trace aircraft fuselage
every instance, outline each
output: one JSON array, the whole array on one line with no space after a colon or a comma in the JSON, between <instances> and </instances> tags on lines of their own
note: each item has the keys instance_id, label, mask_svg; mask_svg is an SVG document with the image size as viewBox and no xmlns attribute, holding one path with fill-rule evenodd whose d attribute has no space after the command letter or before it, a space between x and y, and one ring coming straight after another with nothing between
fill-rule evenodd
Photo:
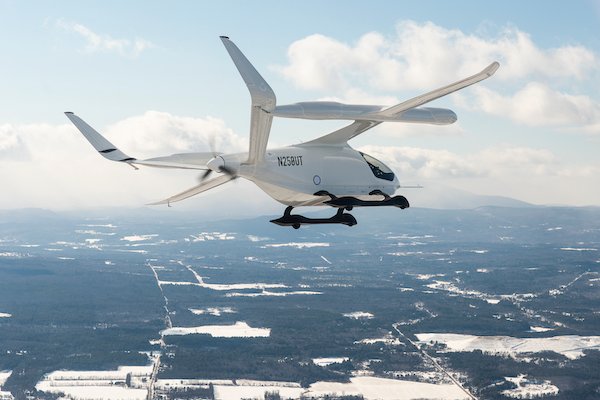
<instances>
[{"instance_id":1,"label":"aircraft fuselage","mask_svg":"<svg viewBox=\"0 0 600 400\"><path fill-rule=\"evenodd\" d=\"M296 207L300 206L319 205L330 199L321 195L316 197L314 194L321 191L332 193L338 196L349 196L366 200L374 198L369 193L379 191L392 196L400 186L396 177L390 169L379 161L348 146L341 147L335 146L298 145L267 150L264 162L251 165L244 164L248 154L243 153L219 156L223 159L223 165L237 171L237 175L253 182L273 198L283 204Z\"/></svg>"}]
</instances>

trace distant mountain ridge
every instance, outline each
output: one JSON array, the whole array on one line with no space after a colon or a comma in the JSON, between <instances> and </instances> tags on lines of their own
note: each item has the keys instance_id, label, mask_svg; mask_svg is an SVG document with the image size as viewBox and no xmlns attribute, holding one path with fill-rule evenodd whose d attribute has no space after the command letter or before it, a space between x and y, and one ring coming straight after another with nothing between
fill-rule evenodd
<instances>
[{"instance_id":1,"label":"distant mountain ridge","mask_svg":"<svg viewBox=\"0 0 600 400\"><path fill-rule=\"evenodd\" d=\"M474 209L480 207L490 206L509 207L535 207L536 205L523 201L505 196L489 195L479 195L464 190L443 186L438 185L430 187L425 187L421 189L411 189L402 191L409 201L412 207L440 209Z\"/></svg>"},{"instance_id":2,"label":"distant mountain ridge","mask_svg":"<svg viewBox=\"0 0 600 400\"><path fill-rule=\"evenodd\" d=\"M204 217L208 220L214 221L225 220L240 220L251 219L262 214L219 216L211 213L207 214L206 209L201 207L196 209L184 208L186 209L159 207L150 207L144 206L134 208L124 208L118 207L79 209L64 211L57 211L42 208L0 209L0 223L5 219L15 220L44 219L63 219L67 217L81 218L86 217L93 219L107 216L129 218L175 218ZM434 209L441 210L465 210L483 207L508 207L517 208L544 207L508 197L500 196L477 195L470 192L452 188L436 186L437 187L401 190L400 192L408 198L412 208ZM301 207L294 211L302 214L329 213L330 209L324 208ZM282 204L281 209L282 214L285 207ZM270 217L270 213L264 212Z\"/></svg>"}]
</instances>

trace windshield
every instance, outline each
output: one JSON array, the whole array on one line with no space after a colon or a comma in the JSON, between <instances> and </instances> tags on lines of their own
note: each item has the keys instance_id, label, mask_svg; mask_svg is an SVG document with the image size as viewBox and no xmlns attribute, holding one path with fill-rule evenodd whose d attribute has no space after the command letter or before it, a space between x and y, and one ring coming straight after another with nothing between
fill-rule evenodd
<instances>
[{"instance_id":1,"label":"windshield","mask_svg":"<svg viewBox=\"0 0 600 400\"><path fill-rule=\"evenodd\" d=\"M377 178L392 181L394 180L394 174L385 164L371 156L367 154L360 152L360 153L367 163L373 173Z\"/></svg>"}]
</instances>

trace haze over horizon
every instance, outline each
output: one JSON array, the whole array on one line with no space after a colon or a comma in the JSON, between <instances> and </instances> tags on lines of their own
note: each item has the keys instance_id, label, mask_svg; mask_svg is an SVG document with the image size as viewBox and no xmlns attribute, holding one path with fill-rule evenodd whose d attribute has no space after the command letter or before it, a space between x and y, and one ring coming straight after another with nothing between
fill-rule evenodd
<instances>
[{"instance_id":1,"label":"haze over horizon","mask_svg":"<svg viewBox=\"0 0 600 400\"><path fill-rule=\"evenodd\" d=\"M488 80L430 104L455 110L459 122L447 127L385 123L349 143L377 157L394 169L402 184L422 184L426 190L401 191L415 207L443 206L442 196L463 191L478 195L507 197L534 204L558 204L576 206L600 206L600 162L597 156L600 145L600 1L583 1L572 4L551 4L539 1L495 4L375 2L369 14L359 2L264 3L258 16L255 5L243 3L185 3L175 7L159 2L133 3L0 1L0 30L7 39L0 44L3 57L0 72L0 209L31 207L65 210L105 207L137 207L169 196L196 184L198 173L146 168L137 170L102 159L63 115L64 110L76 112L128 154L138 158L193 151L208 151L213 137L218 151L244 151L248 147L249 97L246 88L217 37L227 33L272 86L280 104L322 99L354 103L390 105L475 73L496 59L502 67ZM279 212L284 208L248 182L240 181L175 205L178 209L239 215ZM337 129L348 122L274 120L269 148L305 141Z\"/></svg>"}]
</instances>

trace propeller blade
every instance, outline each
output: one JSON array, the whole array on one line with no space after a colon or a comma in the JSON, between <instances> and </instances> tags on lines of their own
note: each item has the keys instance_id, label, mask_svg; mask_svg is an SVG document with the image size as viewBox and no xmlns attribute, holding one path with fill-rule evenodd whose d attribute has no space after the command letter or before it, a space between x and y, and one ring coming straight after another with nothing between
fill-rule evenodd
<instances>
[{"instance_id":1,"label":"propeller blade","mask_svg":"<svg viewBox=\"0 0 600 400\"><path fill-rule=\"evenodd\" d=\"M212 171L211 169L207 169L204 173L199 176L199 181L201 182L208 178L211 175Z\"/></svg>"},{"instance_id":2,"label":"propeller blade","mask_svg":"<svg viewBox=\"0 0 600 400\"><path fill-rule=\"evenodd\" d=\"M236 171L233 169L225 166L221 166L219 170L229 176L233 177L237 177L237 171Z\"/></svg>"}]
</instances>

